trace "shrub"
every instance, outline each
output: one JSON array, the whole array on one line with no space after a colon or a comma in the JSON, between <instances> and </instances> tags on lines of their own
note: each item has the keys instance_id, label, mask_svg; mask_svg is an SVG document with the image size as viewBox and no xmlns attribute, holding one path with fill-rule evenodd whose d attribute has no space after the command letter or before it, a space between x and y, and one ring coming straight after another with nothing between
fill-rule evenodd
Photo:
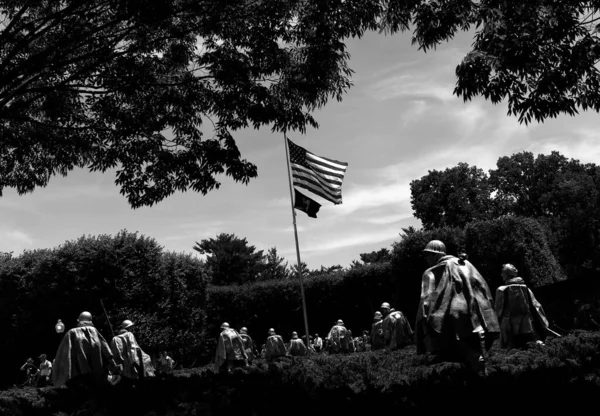
<instances>
[{"instance_id":1,"label":"shrub","mask_svg":"<svg viewBox=\"0 0 600 416\"><path fill-rule=\"evenodd\" d=\"M492 290L503 283L500 274L502 263L513 263L519 270L519 274L532 287L539 287L564 280L566 277L556 259L551 252L543 229L537 221L530 218L505 216L492 220L472 222L465 227L465 243L469 258L488 281Z\"/></svg>"},{"instance_id":2,"label":"shrub","mask_svg":"<svg viewBox=\"0 0 600 416\"><path fill-rule=\"evenodd\" d=\"M213 346L221 323L226 320L233 328L248 327L249 333L259 346L266 341L268 329L272 327L285 338L290 337L292 330L304 335L304 328L300 284L297 279L291 278L234 286L210 286L209 290L207 314L210 318L207 328L214 336L208 340L207 354L214 354ZM310 277L303 279L307 308L310 334L319 333L321 337L325 336L337 319L342 319L356 337L363 329L370 329L374 311L378 309L381 302L390 300L387 295L393 293L394 285L390 263L378 263L363 266L344 271Z\"/></svg>"},{"instance_id":3,"label":"shrub","mask_svg":"<svg viewBox=\"0 0 600 416\"><path fill-rule=\"evenodd\" d=\"M102 300L112 324L116 327L123 319L132 319L136 324L135 331L138 342L150 353L161 347L175 352L178 361L200 345L204 328L204 313L207 284L202 273L202 262L188 255L163 252L161 246L153 239L123 230L116 235L85 236L52 249L28 251L0 264L0 315L0 323L3 335L0 350L2 356L16 357L0 375L0 385L14 380L21 374L18 369L28 356L36 357L44 351L51 360L62 338L53 331L57 319L62 319L68 329L76 325L76 319L80 312L86 310L92 313L95 324L108 341L111 337L110 326L102 307Z\"/></svg>"},{"instance_id":4,"label":"shrub","mask_svg":"<svg viewBox=\"0 0 600 416\"><path fill-rule=\"evenodd\" d=\"M392 352L382 351L329 356L325 355L296 358L286 357L270 364L258 359L256 364L244 369L235 369L232 374L215 374L208 367L177 371L165 378L144 380L134 389L109 387L105 390L33 389L4 391L0 393L0 414L29 414L41 416L61 414L96 414L108 416L119 414L155 415L160 414L182 415L187 414L224 415L239 413L261 415L325 415L334 410L343 414L444 414L450 408L464 414L480 414L493 407L495 412L553 414L565 410L577 412L593 406L600 391L600 333L579 331L565 337L551 340L544 347L531 345L528 349L508 351L493 349L488 359L489 374L479 378L457 363L435 363L432 357L414 355L414 347Z\"/></svg>"}]
</instances>

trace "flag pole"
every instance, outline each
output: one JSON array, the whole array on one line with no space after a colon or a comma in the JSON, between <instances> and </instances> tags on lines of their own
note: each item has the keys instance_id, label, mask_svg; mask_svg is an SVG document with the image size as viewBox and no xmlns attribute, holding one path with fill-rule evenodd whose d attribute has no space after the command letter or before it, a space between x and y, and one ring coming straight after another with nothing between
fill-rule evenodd
<instances>
[{"instance_id":1,"label":"flag pole","mask_svg":"<svg viewBox=\"0 0 600 416\"><path fill-rule=\"evenodd\" d=\"M289 150L287 137L284 132L284 139L286 154L289 187L290 191L290 197L294 232L296 249L297 259L297 273L300 284L305 331L306 337L307 349L310 350L310 339L308 323L306 303L301 268L301 261L299 248L298 237L296 222L296 213L294 209L294 198L291 174Z\"/></svg>"}]
</instances>

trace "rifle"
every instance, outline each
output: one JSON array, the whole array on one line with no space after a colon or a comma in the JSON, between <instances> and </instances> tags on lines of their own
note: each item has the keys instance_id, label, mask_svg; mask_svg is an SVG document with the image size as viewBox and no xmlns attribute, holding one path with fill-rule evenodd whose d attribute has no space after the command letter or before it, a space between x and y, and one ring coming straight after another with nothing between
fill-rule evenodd
<instances>
[{"instance_id":1,"label":"rifle","mask_svg":"<svg viewBox=\"0 0 600 416\"><path fill-rule=\"evenodd\" d=\"M110 329L113 337L114 338L115 336L110 320L107 314L106 310L104 306L103 301L104 300L100 299L100 302L106 318Z\"/></svg>"},{"instance_id":2,"label":"rifle","mask_svg":"<svg viewBox=\"0 0 600 416\"><path fill-rule=\"evenodd\" d=\"M561 335L549 328L546 328L547 333L548 332L556 337L560 338L561 336Z\"/></svg>"}]
</instances>

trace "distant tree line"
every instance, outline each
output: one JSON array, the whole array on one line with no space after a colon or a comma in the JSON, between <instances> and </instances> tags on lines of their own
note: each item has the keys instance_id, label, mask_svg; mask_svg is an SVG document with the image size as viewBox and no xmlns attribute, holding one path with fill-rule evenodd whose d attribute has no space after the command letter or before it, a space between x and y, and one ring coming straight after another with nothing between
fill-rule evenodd
<instances>
[{"instance_id":1,"label":"distant tree line","mask_svg":"<svg viewBox=\"0 0 600 416\"><path fill-rule=\"evenodd\" d=\"M425 230L444 226L463 227L475 221L488 220L505 216L533 218L542 226L553 253L570 277L597 275L600 270L600 166L592 163L585 164L573 159L569 159L557 152L546 155L540 154L536 157L530 152L523 152L498 158L497 168L485 173L482 169L463 163L443 171L432 170L426 175L411 182L411 202L415 217L420 219Z\"/></svg>"}]
</instances>

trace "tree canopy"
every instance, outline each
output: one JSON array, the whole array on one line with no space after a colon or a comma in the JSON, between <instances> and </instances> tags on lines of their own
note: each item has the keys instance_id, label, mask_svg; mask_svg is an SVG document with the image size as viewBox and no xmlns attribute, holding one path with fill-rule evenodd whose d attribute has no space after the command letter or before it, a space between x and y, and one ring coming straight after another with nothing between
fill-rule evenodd
<instances>
[{"instance_id":1,"label":"tree canopy","mask_svg":"<svg viewBox=\"0 0 600 416\"><path fill-rule=\"evenodd\" d=\"M362 36L366 30L413 31L413 42L425 51L451 38L459 31L477 28L473 49L458 66L455 94L467 100L479 94L495 103L507 99L510 114L518 115L521 123L555 117L560 113L574 114L578 108L600 110L600 80L596 66L600 50L596 21L598 2L543 0L520 2L455 0L433 1L373 0L126 0L52 1L0 0L0 189L13 188L22 194L47 185L51 177L80 167L102 172L116 168L116 182L132 207L150 206L177 191L193 190L204 194L219 187L218 176L224 174L244 184L257 175L257 167L240 154L234 136L237 129L269 126L275 131L300 131L319 126L312 113L333 98L340 100L352 84L345 39Z\"/></svg>"},{"instance_id":2,"label":"tree canopy","mask_svg":"<svg viewBox=\"0 0 600 416\"><path fill-rule=\"evenodd\" d=\"M472 221L496 218L505 215L528 217L537 219L552 237L551 244L563 266L596 270L600 270L597 259L600 251L600 166L593 164L584 164L577 160L569 159L557 152L546 155L541 154L536 157L528 151L498 158L497 168L489 171L489 175L474 166L467 169L478 174L469 178L456 172L466 172L468 165L463 163L443 171L431 171L420 179L411 182L411 200L415 217L419 218L427 230L444 226L463 227Z\"/></svg>"},{"instance_id":3,"label":"tree canopy","mask_svg":"<svg viewBox=\"0 0 600 416\"><path fill-rule=\"evenodd\" d=\"M216 285L241 284L258 280L265 267L262 250L257 251L255 246L248 245L246 238L241 239L233 234L221 233L215 238L203 239L193 247L194 250L207 255L206 264L207 271L211 278L211 283Z\"/></svg>"}]
</instances>

